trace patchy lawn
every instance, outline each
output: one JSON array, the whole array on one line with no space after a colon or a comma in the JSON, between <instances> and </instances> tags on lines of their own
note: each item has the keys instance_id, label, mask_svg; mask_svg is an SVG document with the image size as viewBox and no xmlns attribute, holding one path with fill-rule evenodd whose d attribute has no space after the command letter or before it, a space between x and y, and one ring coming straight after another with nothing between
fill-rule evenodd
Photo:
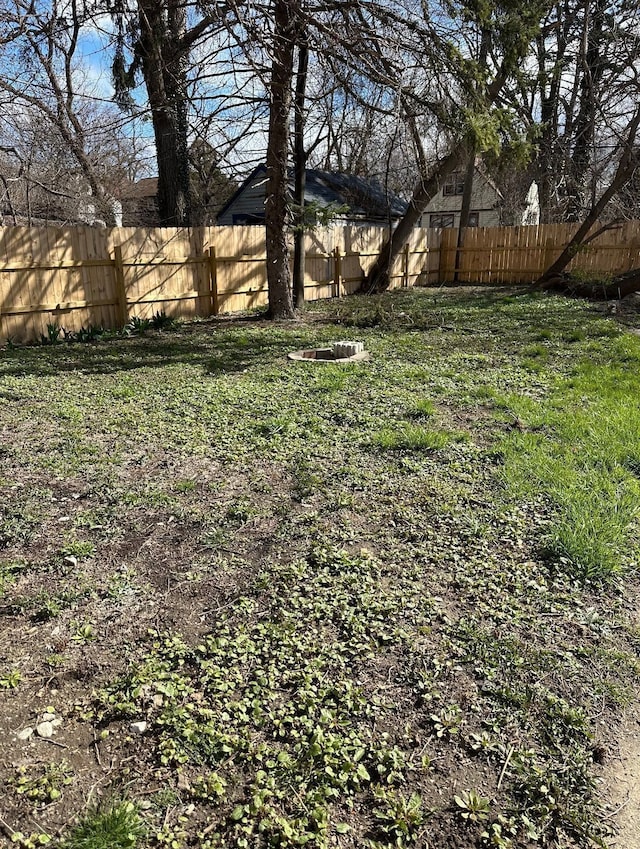
<instances>
[{"instance_id":1,"label":"patchy lawn","mask_svg":"<svg viewBox=\"0 0 640 849\"><path fill-rule=\"evenodd\" d=\"M219 320L133 338L8 350L0 353L0 729L1 831L23 849L53 841L73 849L125 847L584 847L606 843L613 820L599 780L639 672L636 591L640 489L640 340L590 305L554 297L425 290L315 304L302 322L275 326L256 320ZM373 355L369 362L348 365L286 362L286 352L342 338L360 338Z\"/></svg>"}]
</instances>

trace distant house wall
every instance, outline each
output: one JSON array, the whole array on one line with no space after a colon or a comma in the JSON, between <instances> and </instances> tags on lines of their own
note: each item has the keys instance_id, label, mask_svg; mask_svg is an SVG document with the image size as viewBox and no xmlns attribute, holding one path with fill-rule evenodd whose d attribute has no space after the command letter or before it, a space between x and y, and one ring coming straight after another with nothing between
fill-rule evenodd
<instances>
[{"instance_id":1,"label":"distant house wall","mask_svg":"<svg viewBox=\"0 0 640 849\"><path fill-rule=\"evenodd\" d=\"M157 196L157 178L143 178L125 188L121 198L122 210L122 221L124 226L151 227L159 227L160 223Z\"/></svg>"},{"instance_id":2,"label":"distant house wall","mask_svg":"<svg viewBox=\"0 0 640 849\"><path fill-rule=\"evenodd\" d=\"M459 227L460 213L462 203L463 173L458 172L450 176L438 193L427 206L421 219L420 226L425 228L436 227ZM471 205L471 219L469 223L473 226L488 227L497 226L501 224L498 206L500 195L496 187L477 170L474 177Z\"/></svg>"},{"instance_id":3,"label":"distant house wall","mask_svg":"<svg viewBox=\"0 0 640 849\"><path fill-rule=\"evenodd\" d=\"M254 179L241 190L217 219L217 225L252 224L256 224L264 221L265 192L267 176L262 172L255 175Z\"/></svg>"}]
</instances>

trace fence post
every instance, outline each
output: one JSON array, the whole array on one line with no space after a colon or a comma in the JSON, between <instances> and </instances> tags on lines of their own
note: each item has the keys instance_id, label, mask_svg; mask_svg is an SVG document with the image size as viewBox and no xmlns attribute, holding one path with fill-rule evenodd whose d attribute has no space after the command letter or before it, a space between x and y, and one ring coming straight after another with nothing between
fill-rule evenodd
<instances>
[{"instance_id":1,"label":"fence post","mask_svg":"<svg viewBox=\"0 0 640 849\"><path fill-rule=\"evenodd\" d=\"M114 245L114 261L115 283L118 318L121 327L125 326L129 320L123 262L122 249L121 245Z\"/></svg>"},{"instance_id":2,"label":"fence post","mask_svg":"<svg viewBox=\"0 0 640 849\"><path fill-rule=\"evenodd\" d=\"M210 284L211 307L213 315L217 316L219 312L218 291L217 268L217 262L215 246L210 246L208 250L209 260Z\"/></svg>"},{"instance_id":3,"label":"fence post","mask_svg":"<svg viewBox=\"0 0 640 849\"><path fill-rule=\"evenodd\" d=\"M342 273L342 261L340 249L339 247L335 247L334 252L334 273L333 286L334 292L332 292L332 297L341 297Z\"/></svg>"},{"instance_id":4,"label":"fence post","mask_svg":"<svg viewBox=\"0 0 640 849\"><path fill-rule=\"evenodd\" d=\"M409 243L407 242L404 247L403 277L403 287L407 288L409 285Z\"/></svg>"}]
</instances>

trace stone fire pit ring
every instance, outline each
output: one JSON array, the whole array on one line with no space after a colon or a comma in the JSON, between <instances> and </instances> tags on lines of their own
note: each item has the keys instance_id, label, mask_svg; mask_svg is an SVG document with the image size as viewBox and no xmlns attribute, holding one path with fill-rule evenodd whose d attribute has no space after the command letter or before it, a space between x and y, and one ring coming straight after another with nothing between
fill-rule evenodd
<instances>
[{"instance_id":1,"label":"stone fire pit ring","mask_svg":"<svg viewBox=\"0 0 640 849\"><path fill-rule=\"evenodd\" d=\"M343 341L332 343L331 347L312 349L304 349L287 354L289 360L298 361L330 363L343 363L356 362L368 360L370 356L369 352L364 350L364 344L361 342Z\"/></svg>"}]
</instances>

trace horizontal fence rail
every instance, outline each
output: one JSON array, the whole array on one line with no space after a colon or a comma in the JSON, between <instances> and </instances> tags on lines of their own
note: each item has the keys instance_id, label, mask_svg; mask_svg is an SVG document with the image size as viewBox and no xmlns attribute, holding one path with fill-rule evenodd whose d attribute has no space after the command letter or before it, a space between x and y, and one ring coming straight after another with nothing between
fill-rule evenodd
<instances>
[{"instance_id":1,"label":"horizontal fence rail","mask_svg":"<svg viewBox=\"0 0 640 849\"><path fill-rule=\"evenodd\" d=\"M121 329L132 317L149 318L158 312L184 319L241 311L267 304L267 288L264 228L258 227L144 228L52 228L0 227L0 343L6 340L27 341L46 336L51 324L73 333L91 325L108 329ZM536 279L556 259L578 225L551 225L465 229L459 243L458 230L415 229L390 270L391 287L457 283L494 285L527 283ZM305 236L305 291L308 300L347 296L358 290L388 235L388 228L351 226L319 229ZM606 229L574 256L569 269L589 276L610 276L640 265L640 222L632 221Z\"/></svg>"}]
</instances>

